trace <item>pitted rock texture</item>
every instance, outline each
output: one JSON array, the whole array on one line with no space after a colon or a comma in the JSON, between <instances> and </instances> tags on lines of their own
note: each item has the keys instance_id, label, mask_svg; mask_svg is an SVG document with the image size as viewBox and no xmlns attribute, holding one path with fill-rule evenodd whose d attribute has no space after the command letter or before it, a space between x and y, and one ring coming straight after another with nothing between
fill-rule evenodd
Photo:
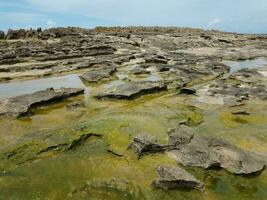
<instances>
[{"instance_id":1,"label":"pitted rock texture","mask_svg":"<svg viewBox=\"0 0 267 200\"><path fill-rule=\"evenodd\" d=\"M100 94L96 97L100 98L104 98L123 99L134 99L144 94L149 94L161 91L167 90L167 86L164 84L160 82L141 81L139 82L132 82L121 84L117 86L116 87L106 91L102 94Z\"/></svg>"},{"instance_id":2,"label":"pitted rock texture","mask_svg":"<svg viewBox=\"0 0 267 200\"><path fill-rule=\"evenodd\" d=\"M189 189L196 189L202 191L204 190L204 184L189 173L185 170L181 168L177 167L159 166L158 165L157 172L157 179L154 183L155 186L160 188L167 189L182 189L180 188Z\"/></svg>"},{"instance_id":3,"label":"pitted rock texture","mask_svg":"<svg viewBox=\"0 0 267 200\"><path fill-rule=\"evenodd\" d=\"M135 137L132 142L131 146L139 156L144 154L161 152L165 151L166 152L179 163L185 166L190 167L201 167L205 169L217 169L222 168L232 173L241 175L244 174L251 174L259 172L265 169L267 161L265 157L261 155L241 149L230 143L222 139L215 138L197 135L194 129L181 124L177 129L171 130L169 132L169 140L168 144L164 145L159 145L155 137L148 135L143 135Z\"/></svg>"}]
</instances>

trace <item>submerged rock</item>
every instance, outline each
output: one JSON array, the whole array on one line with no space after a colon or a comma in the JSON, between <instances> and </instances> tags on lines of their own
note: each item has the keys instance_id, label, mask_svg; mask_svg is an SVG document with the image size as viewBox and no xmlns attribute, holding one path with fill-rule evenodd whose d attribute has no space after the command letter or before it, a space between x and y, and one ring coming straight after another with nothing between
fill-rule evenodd
<instances>
[{"instance_id":1,"label":"submerged rock","mask_svg":"<svg viewBox=\"0 0 267 200\"><path fill-rule=\"evenodd\" d=\"M124 99L134 99L139 97L142 95L148 94L160 91L167 90L167 86L164 84L160 82L140 81L138 82L132 82L121 84L116 87L104 92L103 94L100 94L96 97L100 98L107 97L105 98Z\"/></svg>"},{"instance_id":2,"label":"submerged rock","mask_svg":"<svg viewBox=\"0 0 267 200\"><path fill-rule=\"evenodd\" d=\"M164 147L158 143L156 138L154 136L145 134L141 134L134 137L131 144L130 144L129 148L133 149L138 155L138 157L140 157L145 154L152 153L160 152L164 151Z\"/></svg>"},{"instance_id":3,"label":"submerged rock","mask_svg":"<svg viewBox=\"0 0 267 200\"><path fill-rule=\"evenodd\" d=\"M154 184L157 187L165 189L179 189L184 188L191 189L195 189L203 191L204 189L204 184L198 180L184 169L177 167L158 166L157 171L157 178Z\"/></svg>"},{"instance_id":4,"label":"submerged rock","mask_svg":"<svg viewBox=\"0 0 267 200\"><path fill-rule=\"evenodd\" d=\"M27 114L30 109L35 106L43 104L49 102L57 100L61 100L69 97L75 95L82 94L84 91L84 89L78 88L66 88L56 89L50 88L45 90L36 92L32 94L28 94L15 97L4 100L0 102L0 115L5 115L13 117L18 117Z\"/></svg>"}]
</instances>

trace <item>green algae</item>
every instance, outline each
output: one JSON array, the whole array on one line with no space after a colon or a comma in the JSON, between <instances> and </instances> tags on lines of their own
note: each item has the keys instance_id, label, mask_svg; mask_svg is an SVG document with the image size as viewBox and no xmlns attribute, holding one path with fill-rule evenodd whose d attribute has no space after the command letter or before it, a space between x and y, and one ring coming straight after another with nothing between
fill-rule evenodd
<instances>
[{"instance_id":1,"label":"green algae","mask_svg":"<svg viewBox=\"0 0 267 200\"><path fill-rule=\"evenodd\" d=\"M223 170L205 170L197 168L187 168L187 170L199 179L204 182L206 189L203 193L196 191L181 190L167 191L155 188L151 185L156 177L156 169L159 164L177 166L177 163L165 154L159 154L149 155L139 159L128 147L133 136L142 133L152 134L158 138L161 143L166 143L168 129L176 127L181 121L186 121L190 126L194 126L199 134L223 138L243 148L267 154L267 135L265 103L253 105L244 108L252 113L248 116L236 116L232 114L232 110L228 108L217 109L212 107L202 108L184 103L192 97L183 97L167 93L162 93L145 96L133 101L99 101L92 98L88 100L88 107L68 111L65 106L72 101L57 104L53 107L45 107L34 110L34 116L14 121L2 119L0 123L4 127L0 132L0 137L4 139L0 155L0 199L179 199L187 199L228 200L243 199L248 200L253 199L260 200L266 199L267 177L266 170L258 175L250 177L236 176L228 173ZM240 123L237 117L241 119L246 123ZM9 139L5 139L6 135L11 135ZM12 138L16 138L15 143Z\"/></svg>"}]
</instances>

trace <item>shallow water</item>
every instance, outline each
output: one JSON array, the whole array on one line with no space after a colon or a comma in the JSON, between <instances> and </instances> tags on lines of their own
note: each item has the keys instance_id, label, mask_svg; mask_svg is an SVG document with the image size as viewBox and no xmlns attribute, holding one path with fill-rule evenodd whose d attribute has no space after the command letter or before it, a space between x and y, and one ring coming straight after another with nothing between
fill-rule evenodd
<instances>
[{"instance_id":1,"label":"shallow water","mask_svg":"<svg viewBox=\"0 0 267 200\"><path fill-rule=\"evenodd\" d=\"M267 123L266 102L254 101L240 108L226 108L219 104L211 104L194 96L178 95L174 92L166 92L148 95L132 101L100 100L94 99L93 95L103 89L110 88L122 83L122 80L115 80L102 84L90 84L86 86L82 83L77 75L67 75L67 76L16 83L9 83L1 88L13 88L13 93L4 94L7 90L2 89L1 95L14 95L19 87L24 92L30 93L43 87L84 87L90 91L90 95L85 99L81 96L71 98L59 103L34 109L31 115L18 120L13 120L5 118L0 118L0 150L21 144L26 148L32 144L45 144L47 138L52 138L50 142L70 140L74 135L93 133L102 135L102 137L93 137L77 149L65 152L48 152L35 159L31 160L19 165L11 165L18 162L24 161L24 157L31 156L31 151L16 157L7 163L0 161L0 200L5 199L25 200L32 199L127 199L162 199L226 200L263 200L267 199L267 170L255 176L235 176L223 170L205 170L197 168L187 168L187 170L199 179L204 182L206 188L203 193L192 190L178 190L166 191L153 188L152 183L156 177L156 169L159 163L176 167L177 163L165 154L157 154L138 159L132 151L127 149L133 136L142 133L146 133L156 136L160 143L167 143L167 129L176 127L180 121L189 120L196 129L198 134L222 138L242 148L267 155ZM85 101L87 106L68 111L65 107L74 101ZM243 109L248 111L252 114L248 116L238 116L231 114L235 109ZM157 76L153 74L138 77L146 79L157 80Z\"/></svg>"},{"instance_id":2,"label":"shallow water","mask_svg":"<svg viewBox=\"0 0 267 200\"><path fill-rule=\"evenodd\" d=\"M54 89L58 89L62 87L66 87L66 88L70 87L75 88L85 88L88 96L89 94L89 89L85 87L85 86L81 80L80 80L79 76L75 74L70 74L72 75L67 75L49 78L44 78L32 80L22 81L13 82L0 84L0 100L3 99L12 97L25 94L30 94L40 90L45 90L45 89L53 87Z\"/></svg>"},{"instance_id":3,"label":"shallow water","mask_svg":"<svg viewBox=\"0 0 267 200\"><path fill-rule=\"evenodd\" d=\"M180 121L190 118L197 122L204 119L204 123L195 128L199 134L223 138L245 149L267 154L266 144L267 140L267 121L266 105L262 101L247 105L246 109L250 111L252 116L238 116L243 119L238 121L229 109L213 107L204 103L200 103L197 108L193 106L197 98L165 93L160 93L146 96L134 101L100 101L93 99L88 100L88 107L83 110L84 114L73 116L82 110L66 111L63 103L56 107L43 108L30 117L31 121L0 121L1 126L0 135L1 139L11 135L15 138L26 138L33 140L48 133L57 137L61 135L80 134L80 132L102 134L103 137L90 140L76 151L63 153L49 153L41 159L20 166L8 168L0 177L0 190L2 199L46 199L139 199L206 199L233 200L240 199L249 200L253 199L260 200L266 199L267 175L266 170L258 176L246 177L232 175L223 170L217 171L207 171L196 168L186 168L195 176L205 183L207 189L203 192L178 190L167 192L163 190L153 188L151 184L156 177L155 169L160 164L175 166L176 162L164 154L155 154L138 160L131 150L127 150L132 136L142 133L148 133L156 136L162 144L168 140L166 132L168 128L177 126ZM45 126L55 129L55 125L62 120L63 127L53 131L44 131ZM122 158L106 152L107 148L119 154L124 154ZM0 164L0 172L5 167ZM10 145L10 140L5 142ZM71 117L66 120L66 116Z\"/></svg>"},{"instance_id":4,"label":"shallow water","mask_svg":"<svg viewBox=\"0 0 267 200\"><path fill-rule=\"evenodd\" d=\"M262 67L267 65L267 60L263 58L258 58L253 60L237 61L223 61L223 63L231 68L230 71L230 73L233 73L240 70L240 69L247 68L251 69L256 68Z\"/></svg>"}]
</instances>

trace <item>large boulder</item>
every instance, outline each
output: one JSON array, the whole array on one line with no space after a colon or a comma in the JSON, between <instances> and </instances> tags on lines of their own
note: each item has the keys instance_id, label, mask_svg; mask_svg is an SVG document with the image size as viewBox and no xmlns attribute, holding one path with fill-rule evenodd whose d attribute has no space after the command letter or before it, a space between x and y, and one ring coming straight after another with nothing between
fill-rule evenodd
<instances>
[{"instance_id":1,"label":"large boulder","mask_svg":"<svg viewBox=\"0 0 267 200\"><path fill-rule=\"evenodd\" d=\"M139 97L142 95L153 93L160 91L167 90L167 86L163 83L159 82L141 81L136 81L138 82L134 82L124 83L119 85L106 91L102 94L97 95L98 98L104 98L125 99L134 99Z\"/></svg>"},{"instance_id":2,"label":"large boulder","mask_svg":"<svg viewBox=\"0 0 267 200\"><path fill-rule=\"evenodd\" d=\"M5 115L13 117L18 117L27 114L30 109L35 106L49 102L57 100L61 100L67 98L71 96L80 94L84 92L84 89L76 88L67 88L55 89L51 88L46 90L36 92L32 94L27 94L7 99L0 102L0 115Z\"/></svg>"},{"instance_id":3,"label":"large boulder","mask_svg":"<svg viewBox=\"0 0 267 200\"><path fill-rule=\"evenodd\" d=\"M204 190L204 184L198 180L184 169L178 167L158 166L157 171L157 178L154 184L157 187L165 189L196 189L202 191Z\"/></svg>"}]
</instances>

